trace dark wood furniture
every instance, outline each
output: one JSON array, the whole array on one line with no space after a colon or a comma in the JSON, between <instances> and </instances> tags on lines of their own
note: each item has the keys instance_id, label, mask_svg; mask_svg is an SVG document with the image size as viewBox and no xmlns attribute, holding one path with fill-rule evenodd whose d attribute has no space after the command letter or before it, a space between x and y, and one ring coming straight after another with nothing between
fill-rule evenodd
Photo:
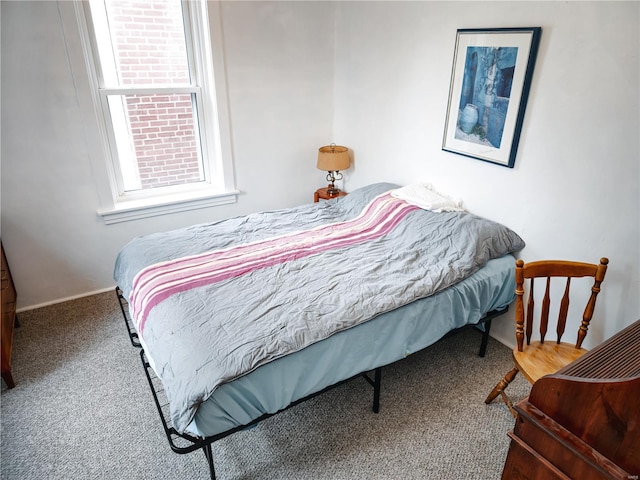
<instances>
[{"instance_id":1,"label":"dark wood furniture","mask_svg":"<svg viewBox=\"0 0 640 480\"><path fill-rule=\"evenodd\" d=\"M504 390L520 371L532 385L544 375L555 373L587 352L582 346L594 311L596 300L606 273L608 262L608 258L601 258L599 264L557 260L545 260L526 263L520 259L516 261L516 337L517 345L513 352L514 366L494 388L485 400L487 404L493 401L500 394L515 418L516 414L510 401ZM569 296L572 278L593 277L591 293L583 312L582 321L578 330L576 344L560 342L565 330L569 306ZM564 292L558 304L558 317L555 323L556 338L545 341L547 331L552 328L549 321L549 313L551 309L551 278L564 280ZM544 282L545 289L541 301L539 325L540 341L531 341L533 330L535 302L534 287L536 278ZM525 280L529 280L529 291L526 309L526 326L524 300ZM526 346L524 343L526 333Z\"/></svg>"},{"instance_id":2,"label":"dark wood furniture","mask_svg":"<svg viewBox=\"0 0 640 480\"><path fill-rule=\"evenodd\" d=\"M340 197L348 195L343 191L338 191L338 193L331 196L328 192L329 187L325 187L319 189L314 192L314 203L318 203L320 199L327 200Z\"/></svg>"},{"instance_id":3,"label":"dark wood furniture","mask_svg":"<svg viewBox=\"0 0 640 480\"><path fill-rule=\"evenodd\" d=\"M17 321L16 312L16 300L17 296L16 291L5 255L4 250L0 243L1 257L1 314L1 375L9 389L15 386L11 371L11 355L14 327Z\"/></svg>"},{"instance_id":4,"label":"dark wood furniture","mask_svg":"<svg viewBox=\"0 0 640 480\"><path fill-rule=\"evenodd\" d=\"M534 384L529 397L516 405L517 418L513 432L509 434L511 442L502 477L506 480L601 479L640 479L640 320L628 327L555 374L543 377Z\"/></svg>"}]
</instances>

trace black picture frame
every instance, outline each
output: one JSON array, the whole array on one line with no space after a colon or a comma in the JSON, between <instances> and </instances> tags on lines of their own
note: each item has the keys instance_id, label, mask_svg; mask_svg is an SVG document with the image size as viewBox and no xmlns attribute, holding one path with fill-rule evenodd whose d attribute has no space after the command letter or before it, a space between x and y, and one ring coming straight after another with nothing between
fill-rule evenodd
<instances>
[{"instance_id":1,"label":"black picture frame","mask_svg":"<svg viewBox=\"0 0 640 480\"><path fill-rule=\"evenodd\" d=\"M541 27L520 28L458 29L456 39L442 150L512 168L514 165L542 31Z\"/></svg>"}]
</instances>

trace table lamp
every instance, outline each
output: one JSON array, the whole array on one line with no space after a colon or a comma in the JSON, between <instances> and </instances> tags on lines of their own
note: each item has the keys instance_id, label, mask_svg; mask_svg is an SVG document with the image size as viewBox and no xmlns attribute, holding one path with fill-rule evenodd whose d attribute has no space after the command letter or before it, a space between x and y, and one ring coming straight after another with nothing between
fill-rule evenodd
<instances>
[{"instance_id":1,"label":"table lamp","mask_svg":"<svg viewBox=\"0 0 640 480\"><path fill-rule=\"evenodd\" d=\"M335 196L341 191L335 187L335 180L340 180L344 177L340 171L349 168L350 164L350 159L347 147L330 144L332 145L320 147L318 155L317 168L328 172L326 178L329 183L327 190L328 196Z\"/></svg>"}]
</instances>

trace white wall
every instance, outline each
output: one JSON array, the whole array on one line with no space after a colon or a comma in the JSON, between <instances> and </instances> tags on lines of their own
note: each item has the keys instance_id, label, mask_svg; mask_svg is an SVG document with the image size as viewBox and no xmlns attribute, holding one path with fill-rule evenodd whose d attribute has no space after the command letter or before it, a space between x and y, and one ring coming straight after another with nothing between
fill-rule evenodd
<instances>
[{"instance_id":1,"label":"white wall","mask_svg":"<svg viewBox=\"0 0 640 480\"><path fill-rule=\"evenodd\" d=\"M586 346L596 344L640 317L640 192L639 26L640 10L637 2L340 2L336 15L336 43L337 47L335 128L341 142L354 149L356 165L346 182L348 190L378 180L390 180L402 184L425 180L451 195L462 198L470 211L503 223L522 235L528 246L519 255L524 259L560 258L597 263L600 257L609 256L610 264ZM543 32L514 170L441 151L456 31L460 28L489 28L542 26ZM495 322L493 334L508 343L514 343L513 312Z\"/></svg>"},{"instance_id":2,"label":"white wall","mask_svg":"<svg viewBox=\"0 0 640 480\"><path fill-rule=\"evenodd\" d=\"M91 116L89 90L73 6L71 1L1 2L2 132L1 234L18 292L18 308L23 309L111 287L113 266L118 249L136 235L267 209L284 207L313 201L313 190L325 184L324 174L315 168L318 147L332 142L333 76L333 8L328 2L282 3L244 2L224 4L221 10L237 188L242 192L236 204L106 226L96 214L100 206L96 179L101 176L92 170L91 155L101 155L95 121Z\"/></svg>"},{"instance_id":3,"label":"white wall","mask_svg":"<svg viewBox=\"0 0 640 480\"><path fill-rule=\"evenodd\" d=\"M96 214L99 204L90 158L96 154L95 126L84 113L87 82L76 29L69 27L73 9L69 1L1 2L2 67L2 237L18 288L20 309L112 287L112 266L118 249L134 235L310 201L313 190L324 183L323 174L315 169L316 147L335 141L354 150L355 162L344 183L347 190L381 179L402 184L425 179L444 191L463 198L469 210L504 223L521 234L529 246L520 254L525 259L556 257L593 261L605 255L612 261L595 314L607 320L593 325L588 341L595 344L640 317L639 184L639 7L637 2L247 2L225 2L222 6L223 35L237 184L242 193L237 204L106 226ZM440 151L456 28L542 26L542 39L514 170ZM508 342L514 337L509 317L495 324L494 334Z\"/></svg>"}]
</instances>

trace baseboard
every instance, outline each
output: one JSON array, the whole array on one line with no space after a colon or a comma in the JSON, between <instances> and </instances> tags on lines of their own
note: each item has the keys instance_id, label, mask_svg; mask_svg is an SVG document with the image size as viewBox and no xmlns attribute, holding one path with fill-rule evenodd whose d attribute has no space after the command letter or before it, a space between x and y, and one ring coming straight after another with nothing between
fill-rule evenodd
<instances>
[{"instance_id":1,"label":"baseboard","mask_svg":"<svg viewBox=\"0 0 640 480\"><path fill-rule=\"evenodd\" d=\"M504 345L511 349L515 348L516 344L515 342L515 338L507 338L500 335L497 335L492 332L491 331L490 336Z\"/></svg>"},{"instance_id":2,"label":"baseboard","mask_svg":"<svg viewBox=\"0 0 640 480\"><path fill-rule=\"evenodd\" d=\"M115 290L115 284L114 286L77 295L60 299L58 299L43 303L24 307L22 307L16 310L16 313L20 314L19 313L27 311L45 307L78 299L95 295L104 293Z\"/></svg>"}]
</instances>

